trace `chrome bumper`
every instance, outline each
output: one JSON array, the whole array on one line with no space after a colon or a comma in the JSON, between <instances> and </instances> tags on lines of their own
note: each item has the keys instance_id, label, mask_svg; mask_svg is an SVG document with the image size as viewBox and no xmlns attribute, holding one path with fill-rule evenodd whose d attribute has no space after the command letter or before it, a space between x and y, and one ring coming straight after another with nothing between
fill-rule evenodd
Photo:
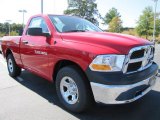
<instances>
[{"instance_id":1,"label":"chrome bumper","mask_svg":"<svg viewBox=\"0 0 160 120\"><path fill-rule=\"evenodd\" d=\"M96 103L97 102L98 102L106 104L120 104L129 103L134 101L142 97L150 91L155 84L156 82L156 75L153 76L140 82L134 84L128 85L107 85L96 83L91 82L91 86Z\"/></svg>"}]
</instances>

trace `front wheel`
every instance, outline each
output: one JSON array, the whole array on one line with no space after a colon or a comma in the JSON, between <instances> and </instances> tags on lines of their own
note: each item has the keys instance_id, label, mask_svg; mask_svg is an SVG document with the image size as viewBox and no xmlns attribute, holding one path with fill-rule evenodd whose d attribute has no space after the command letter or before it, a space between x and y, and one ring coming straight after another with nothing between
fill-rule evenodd
<instances>
[{"instance_id":1,"label":"front wheel","mask_svg":"<svg viewBox=\"0 0 160 120\"><path fill-rule=\"evenodd\" d=\"M58 72L56 80L56 90L59 98L62 104L69 110L73 112L81 112L85 110L90 107L91 103L92 103L91 92L87 82L85 81L87 81L81 72L77 70L77 68L73 66L68 66L63 68Z\"/></svg>"},{"instance_id":2,"label":"front wheel","mask_svg":"<svg viewBox=\"0 0 160 120\"><path fill-rule=\"evenodd\" d=\"M9 75L12 77L16 77L20 75L21 73L21 68L18 66L17 65L12 54L9 54L7 57L7 64Z\"/></svg>"}]
</instances>

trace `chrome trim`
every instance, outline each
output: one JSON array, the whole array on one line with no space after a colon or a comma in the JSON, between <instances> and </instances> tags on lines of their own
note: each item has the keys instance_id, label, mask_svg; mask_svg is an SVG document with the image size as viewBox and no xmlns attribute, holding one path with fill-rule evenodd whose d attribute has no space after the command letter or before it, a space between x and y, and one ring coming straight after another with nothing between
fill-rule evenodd
<instances>
[{"instance_id":1,"label":"chrome trim","mask_svg":"<svg viewBox=\"0 0 160 120\"><path fill-rule=\"evenodd\" d=\"M157 77L160 77L160 73L157 73Z\"/></svg>"},{"instance_id":2,"label":"chrome trim","mask_svg":"<svg viewBox=\"0 0 160 120\"><path fill-rule=\"evenodd\" d=\"M129 103L134 101L142 97L146 94L152 89L156 82L156 75L154 75L149 78L137 83L129 85L107 85L91 82L91 86L95 100L95 101L106 104L120 104ZM149 87L144 90L142 88L141 93L142 94L138 94L136 97L136 94L136 93L140 91L138 91L134 92L134 94L132 93L134 95L135 95L133 98L129 99L122 100L118 100L116 99L120 97L120 96L124 94L131 95L131 93L132 90L138 88L136 87L140 87L144 85L148 85Z\"/></svg>"},{"instance_id":3,"label":"chrome trim","mask_svg":"<svg viewBox=\"0 0 160 120\"><path fill-rule=\"evenodd\" d=\"M128 56L127 54L125 61L124 60L123 70L122 68L123 73L124 73L128 74L133 73L144 70L145 69L146 69L152 65L154 56L154 52L152 55L151 53L151 49L154 48L154 45L147 45L145 46L141 46L135 47L130 50ZM139 62L142 61L142 65L141 68L138 69L138 70L130 72L127 72L128 66L130 63L134 63ZM135 59L137 58L134 59L131 59L132 54L136 51L143 50L143 49L145 50L144 55L143 57L139 58ZM147 63L150 59L151 61L151 62L147 64Z\"/></svg>"}]
</instances>

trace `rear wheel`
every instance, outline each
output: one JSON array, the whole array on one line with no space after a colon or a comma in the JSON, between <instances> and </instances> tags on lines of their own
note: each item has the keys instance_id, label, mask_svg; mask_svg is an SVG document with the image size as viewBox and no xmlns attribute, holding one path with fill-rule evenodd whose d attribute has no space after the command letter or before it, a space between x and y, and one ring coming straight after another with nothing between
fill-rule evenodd
<instances>
[{"instance_id":1,"label":"rear wheel","mask_svg":"<svg viewBox=\"0 0 160 120\"><path fill-rule=\"evenodd\" d=\"M16 77L20 75L21 73L21 69L16 63L14 58L12 54L9 54L7 57L7 64L9 75L12 77Z\"/></svg>"},{"instance_id":2,"label":"rear wheel","mask_svg":"<svg viewBox=\"0 0 160 120\"><path fill-rule=\"evenodd\" d=\"M84 76L80 71L77 71L77 68L73 66L68 66L63 68L58 72L56 80L56 90L59 98L62 104L69 110L73 112L81 112L85 110L90 107L90 106L93 101L91 96L91 92Z\"/></svg>"}]
</instances>

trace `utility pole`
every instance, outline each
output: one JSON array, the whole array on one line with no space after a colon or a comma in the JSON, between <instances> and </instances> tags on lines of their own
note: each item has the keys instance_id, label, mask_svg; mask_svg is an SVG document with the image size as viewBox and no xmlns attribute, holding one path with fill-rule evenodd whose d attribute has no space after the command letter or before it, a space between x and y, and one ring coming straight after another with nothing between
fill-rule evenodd
<instances>
[{"instance_id":1,"label":"utility pole","mask_svg":"<svg viewBox=\"0 0 160 120\"><path fill-rule=\"evenodd\" d=\"M43 14L43 0L41 0L41 14Z\"/></svg>"},{"instance_id":2,"label":"utility pole","mask_svg":"<svg viewBox=\"0 0 160 120\"><path fill-rule=\"evenodd\" d=\"M23 16L23 31L24 29L24 25L25 27L24 22L24 14L28 12L27 11L23 9L24 10L19 10L19 12L22 12Z\"/></svg>"},{"instance_id":3,"label":"utility pole","mask_svg":"<svg viewBox=\"0 0 160 120\"><path fill-rule=\"evenodd\" d=\"M8 33L10 37L10 33L11 29L10 24L11 20L6 20L7 23L8 21L9 32Z\"/></svg>"},{"instance_id":4,"label":"utility pole","mask_svg":"<svg viewBox=\"0 0 160 120\"><path fill-rule=\"evenodd\" d=\"M156 16L157 4L158 0L152 0L155 2L154 9L155 7L154 14L154 20L153 33L153 41L155 44L156 36L155 38L156 28Z\"/></svg>"}]
</instances>

